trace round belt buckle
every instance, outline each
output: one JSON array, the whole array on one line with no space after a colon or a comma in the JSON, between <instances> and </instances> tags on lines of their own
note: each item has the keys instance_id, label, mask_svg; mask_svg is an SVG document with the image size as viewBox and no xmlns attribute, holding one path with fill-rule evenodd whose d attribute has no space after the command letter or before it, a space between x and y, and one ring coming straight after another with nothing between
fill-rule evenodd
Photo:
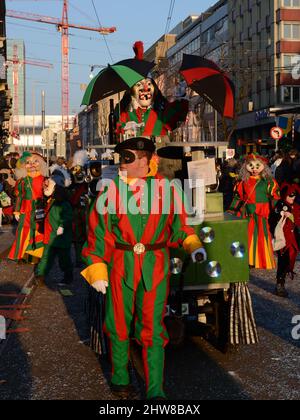
<instances>
[{"instance_id":1,"label":"round belt buckle","mask_svg":"<svg viewBox=\"0 0 300 420\"><path fill-rule=\"evenodd\" d=\"M133 248L134 253L139 254L137 255L141 254L145 252L145 248L144 244L140 243L136 243Z\"/></svg>"}]
</instances>

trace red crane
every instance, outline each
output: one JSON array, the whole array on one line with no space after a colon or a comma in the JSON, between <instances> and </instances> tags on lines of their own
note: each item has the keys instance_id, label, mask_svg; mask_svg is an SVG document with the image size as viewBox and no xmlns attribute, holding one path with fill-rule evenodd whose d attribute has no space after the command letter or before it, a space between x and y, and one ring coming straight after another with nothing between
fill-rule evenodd
<instances>
[{"instance_id":1,"label":"red crane","mask_svg":"<svg viewBox=\"0 0 300 420\"><path fill-rule=\"evenodd\" d=\"M61 84L62 122L62 129L69 129L69 28L73 28L97 32L106 35L116 31L116 27L110 27L106 28L100 27L96 28L92 27L73 24L68 22L68 0L63 0L63 6L62 19L47 16L10 10L6 10L6 15L9 17L44 23L56 25L58 31L61 32L61 51L62 61L61 78L62 86Z\"/></svg>"},{"instance_id":2,"label":"red crane","mask_svg":"<svg viewBox=\"0 0 300 420\"><path fill-rule=\"evenodd\" d=\"M12 122L11 135L16 138L19 138L19 78L19 65L23 65L27 64L47 68L53 68L53 65L49 63L36 60L19 60L18 55L18 45L14 43L13 48L13 58L6 61L6 66L13 66L12 70L13 92L13 115Z\"/></svg>"}]
</instances>

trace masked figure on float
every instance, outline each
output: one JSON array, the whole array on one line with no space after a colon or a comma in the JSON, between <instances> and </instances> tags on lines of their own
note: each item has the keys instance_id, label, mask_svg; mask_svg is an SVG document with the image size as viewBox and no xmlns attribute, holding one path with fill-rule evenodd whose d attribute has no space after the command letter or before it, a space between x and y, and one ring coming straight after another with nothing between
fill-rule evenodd
<instances>
[{"instance_id":1,"label":"masked figure on float","mask_svg":"<svg viewBox=\"0 0 300 420\"><path fill-rule=\"evenodd\" d=\"M25 260L35 262L41 257L43 248L43 242L42 223L38 220L36 216L39 209L43 204L43 184L47 171L45 162L42 156L35 152L31 152L25 151L17 163L17 167L15 171L17 182L15 189L16 199L16 203L14 211L14 217L18 222L18 226L16 232L16 237L9 253L8 258L16 261Z\"/></svg>"},{"instance_id":2,"label":"masked figure on float","mask_svg":"<svg viewBox=\"0 0 300 420\"><path fill-rule=\"evenodd\" d=\"M129 91L126 91L120 103L120 116L117 125L117 133L126 135L130 137L137 134L144 137L157 136L164 136L175 129L179 121L185 121L188 110L188 101L184 100L177 100L170 102L164 97L154 80L150 76L136 83ZM137 41L133 46L137 59L143 60L143 42Z\"/></svg>"}]
</instances>

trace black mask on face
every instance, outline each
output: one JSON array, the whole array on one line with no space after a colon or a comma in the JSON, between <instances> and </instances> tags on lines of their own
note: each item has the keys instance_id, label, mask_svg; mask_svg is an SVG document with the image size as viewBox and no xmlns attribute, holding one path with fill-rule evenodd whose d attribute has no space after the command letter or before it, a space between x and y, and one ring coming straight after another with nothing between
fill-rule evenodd
<instances>
[{"instance_id":1,"label":"black mask on face","mask_svg":"<svg viewBox=\"0 0 300 420\"><path fill-rule=\"evenodd\" d=\"M127 164L134 162L136 158L135 154L132 152L127 150L123 150L119 152L120 156L120 163Z\"/></svg>"}]
</instances>

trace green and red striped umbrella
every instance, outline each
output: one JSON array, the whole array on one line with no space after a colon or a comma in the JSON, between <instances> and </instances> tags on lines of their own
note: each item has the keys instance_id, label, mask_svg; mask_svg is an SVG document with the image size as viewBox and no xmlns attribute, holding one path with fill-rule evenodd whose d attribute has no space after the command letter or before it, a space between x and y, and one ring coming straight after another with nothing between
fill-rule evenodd
<instances>
[{"instance_id":1,"label":"green and red striped umbrella","mask_svg":"<svg viewBox=\"0 0 300 420\"><path fill-rule=\"evenodd\" d=\"M90 105L100 100L122 91L127 90L139 81L147 77L150 71L156 63L134 58L123 60L113 65L109 65L98 73L98 75L94 77L87 87L81 105Z\"/></svg>"},{"instance_id":2,"label":"green and red striped umbrella","mask_svg":"<svg viewBox=\"0 0 300 420\"><path fill-rule=\"evenodd\" d=\"M183 54L183 59L180 72L186 81L188 86L201 96L224 117L229 118L234 118L235 102L235 90L233 82L229 78L214 62L203 57L193 55Z\"/></svg>"}]
</instances>

